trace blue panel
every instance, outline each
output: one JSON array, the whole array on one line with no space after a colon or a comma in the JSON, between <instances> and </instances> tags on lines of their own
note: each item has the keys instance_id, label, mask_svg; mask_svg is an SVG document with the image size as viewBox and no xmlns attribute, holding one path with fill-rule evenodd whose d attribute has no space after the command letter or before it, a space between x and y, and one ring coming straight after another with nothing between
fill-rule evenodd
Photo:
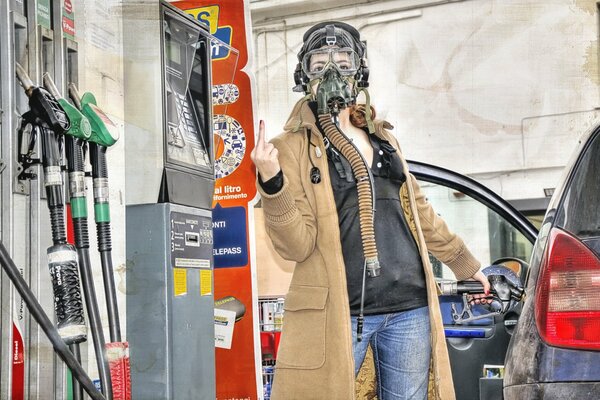
<instances>
[{"instance_id":1,"label":"blue panel","mask_svg":"<svg viewBox=\"0 0 600 400\"><path fill-rule=\"evenodd\" d=\"M485 329L471 329L449 328L445 328L445 335L448 339L449 337L470 338L485 338Z\"/></svg>"},{"instance_id":2,"label":"blue panel","mask_svg":"<svg viewBox=\"0 0 600 400\"><path fill-rule=\"evenodd\" d=\"M549 346L542 342L539 347L536 356L538 360L539 370L539 381L567 382L572 381L600 381L600 352L597 351L566 349Z\"/></svg>"},{"instance_id":3,"label":"blue panel","mask_svg":"<svg viewBox=\"0 0 600 400\"><path fill-rule=\"evenodd\" d=\"M216 38L227 44L231 45L232 37L232 28L228 26L223 27L219 27L216 31L214 35ZM228 57L230 52L228 48L216 45L211 45L212 49L211 51L213 60L223 59Z\"/></svg>"},{"instance_id":4,"label":"blue panel","mask_svg":"<svg viewBox=\"0 0 600 400\"><path fill-rule=\"evenodd\" d=\"M245 267L248 263L247 234L247 224L246 211L244 207L231 207L223 208L218 204L213 210L213 233L214 247L213 252L215 268L236 267Z\"/></svg>"}]
</instances>

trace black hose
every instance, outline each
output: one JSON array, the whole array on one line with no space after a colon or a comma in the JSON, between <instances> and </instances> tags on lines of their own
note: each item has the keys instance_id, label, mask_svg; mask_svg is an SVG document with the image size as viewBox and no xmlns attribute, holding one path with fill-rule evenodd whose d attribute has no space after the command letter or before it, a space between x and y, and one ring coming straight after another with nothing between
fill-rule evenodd
<instances>
[{"instance_id":1,"label":"black hose","mask_svg":"<svg viewBox=\"0 0 600 400\"><path fill-rule=\"evenodd\" d=\"M53 243L58 244L63 244L67 243L66 236L66 228L64 222L64 205L56 205L49 209ZM57 196L49 196L54 198Z\"/></svg>"},{"instance_id":2,"label":"black hose","mask_svg":"<svg viewBox=\"0 0 600 400\"><path fill-rule=\"evenodd\" d=\"M96 210L103 209L102 215L96 215L96 223L98 247L101 257L105 294L108 316L110 336L111 342L121 342L120 322L116 292L114 281L114 275L112 259L112 245L111 230L108 197L108 170L106 158L107 147L94 143L90 143L90 159L92 167L92 174L94 181L94 199L95 205L99 206Z\"/></svg>"},{"instance_id":3,"label":"black hose","mask_svg":"<svg viewBox=\"0 0 600 400\"><path fill-rule=\"evenodd\" d=\"M83 182L84 162L83 151L84 141L70 136L66 136L66 146L67 162L69 173L72 178L71 187L71 198L72 212L76 203L82 203L75 206L79 208L73 214L73 222L75 241L78 256L81 279L92 335L99 375L102 386L102 390L107 399L112 399L112 385L109 366L105 352L105 341L93 278L89 253L89 240L87 216L85 201L85 186Z\"/></svg>"},{"instance_id":4,"label":"black hose","mask_svg":"<svg viewBox=\"0 0 600 400\"><path fill-rule=\"evenodd\" d=\"M121 338L119 314L116 299L116 292L113 277L113 268L112 259L110 251L101 251L100 253L102 264L104 284L106 294L106 298L109 320L109 329L111 342L121 342Z\"/></svg>"},{"instance_id":5,"label":"black hose","mask_svg":"<svg viewBox=\"0 0 600 400\"><path fill-rule=\"evenodd\" d=\"M109 222L98 222L96 225L98 245L99 252L103 253L107 252L111 252L112 248L111 227ZM111 269L112 267L112 260L109 260L111 264ZM112 274L112 269L108 271Z\"/></svg>"},{"instance_id":6,"label":"black hose","mask_svg":"<svg viewBox=\"0 0 600 400\"><path fill-rule=\"evenodd\" d=\"M73 246L67 243L66 228L64 217L64 202L62 173L60 166L60 136L38 119L39 124L34 128L41 131L42 162L44 169L44 184L46 189L47 203L49 210L53 245L47 250L49 267L53 285L55 309L57 318L58 332L67 344L76 343L84 341L87 333L83 311L83 305L81 299L77 259Z\"/></svg>"},{"instance_id":7,"label":"black hose","mask_svg":"<svg viewBox=\"0 0 600 400\"><path fill-rule=\"evenodd\" d=\"M79 258L80 264L81 281L85 298L90 326L96 357L99 375L102 385L102 390L107 400L112 399L112 386L109 366L105 352L105 340L93 280L93 276L90 265L89 249L85 248L77 248L77 253Z\"/></svg>"},{"instance_id":8,"label":"black hose","mask_svg":"<svg viewBox=\"0 0 600 400\"><path fill-rule=\"evenodd\" d=\"M52 344L54 349L57 354L65 363L90 397L95 400L105 400L105 398L95 387L88 375L69 350L55 327L46 314L21 275L2 242L0 242L0 262L4 270L27 306L32 316L42 329Z\"/></svg>"},{"instance_id":9,"label":"black hose","mask_svg":"<svg viewBox=\"0 0 600 400\"><path fill-rule=\"evenodd\" d=\"M43 88L34 86L25 70L17 63L17 75L29 98L30 110L24 119L33 125L35 132L40 133L42 160L44 171L44 185L46 189L47 203L49 209L53 244L47 251L49 268L53 286L55 311L57 319L57 327L56 332L64 341L63 345L70 344L76 362L80 365L80 351L78 343L86 340L87 330L85 324L79 281L77 256L74 247L67 243L66 226L64 218L64 207L63 182L60 164L61 152L61 134L65 133L70 127L70 121L65 111L53 96ZM74 378L73 383L74 398L78 400L84 396L81 388Z\"/></svg>"},{"instance_id":10,"label":"black hose","mask_svg":"<svg viewBox=\"0 0 600 400\"><path fill-rule=\"evenodd\" d=\"M90 161L92 165L92 172L93 178L108 178L108 172L106 160L106 155L107 147L94 143L90 142Z\"/></svg>"},{"instance_id":11,"label":"black hose","mask_svg":"<svg viewBox=\"0 0 600 400\"><path fill-rule=\"evenodd\" d=\"M361 342L362 338L364 319L364 307L365 295L366 275L367 271L366 258L363 264L363 271L361 288L360 311L359 315L357 318L357 342Z\"/></svg>"},{"instance_id":12,"label":"black hose","mask_svg":"<svg viewBox=\"0 0 600 400\"><path fill-rule=\"evenodd\" d=\"M71 372L72 378L72 400L83 400L83 389L77 380ZM77 361L77 362L81 364L81 357L80 348L79 344L73 344L68 347Z\"/></svg>"},{"instance_id":13,"label":"black hose","mask_svg":"<svg viewBox=\"0 0 600 400\"><path fill-rule=\"evenodd\" d=\"M75 219L74 217L73 221L75 240L76 248L81 249L89 249L89 241L88 224L86 219L79 218Z\"/></svg>"}]
</instances>

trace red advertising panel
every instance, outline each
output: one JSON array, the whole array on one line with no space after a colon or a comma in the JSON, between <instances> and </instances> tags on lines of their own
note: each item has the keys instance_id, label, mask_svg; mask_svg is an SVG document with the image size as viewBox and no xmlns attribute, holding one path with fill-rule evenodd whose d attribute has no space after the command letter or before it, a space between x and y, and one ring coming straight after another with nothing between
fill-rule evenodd
<instances>
[{"instance_id":1,"label":"red advertising panel","mask_svg":"<svg viewBox=\"0 0 600 400\"><path fill-rule=\"evenodd\" d=\"M248 36L250 15L247 3L242 0L184 0L171 3L209 26L210 33L220 41L237 50L239 54L217 44L212 45L213 93L213 119L215 146L215 167L216 181L213 206L215 321L226 324L228 312L234 318L233 331L219 331L221 325L216 322L216 360L217 400L258 400L258 385L260 381L260 355L256 351L258 345L257 320L253 305L257 304L256 285L253 281L251 261L250 232L253 225L249 204L256 195L255 170L249 155L254 145L254 125L251 77L248 71L248 47L251 40Z\"/></svg>"}]
</instances>

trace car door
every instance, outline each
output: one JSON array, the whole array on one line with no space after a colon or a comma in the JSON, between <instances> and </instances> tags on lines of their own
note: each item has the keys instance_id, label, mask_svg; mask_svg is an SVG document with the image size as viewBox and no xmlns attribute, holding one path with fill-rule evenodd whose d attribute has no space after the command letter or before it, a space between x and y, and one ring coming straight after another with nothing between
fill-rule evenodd
<instances>
[{"instance_id":1,"label":"car door","mask_svg":"<svg viewBox=\"0 0 600 400\"><path fill-rule=\"evenodd\" d=\"M514 270L524 283L527 270L527 265L538 230L506 201L484 186L467 177L446 169L418 162L409 161L409 170L418 179L422 189L435 210L447 223L451 230L461 236L471 251L484 266L499 262ZM457 400L493 400L502 398L502 378L504 360L509 342L520 311L519 306L503 315L483 318L457 325L451 316L452 305L459 312L463 307L463 296L440 296L440 300ZM436 278L441 279L455 279L450 269L430 255ZM486 314L490 312L482 306L473 306L473 315Z\"/></svg>"}]
</instances>

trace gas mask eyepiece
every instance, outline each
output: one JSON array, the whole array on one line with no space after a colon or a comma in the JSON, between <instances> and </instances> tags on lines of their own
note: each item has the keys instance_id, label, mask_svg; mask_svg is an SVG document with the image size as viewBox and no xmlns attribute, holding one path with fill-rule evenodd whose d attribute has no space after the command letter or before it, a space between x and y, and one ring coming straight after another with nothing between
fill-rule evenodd
<instances>
[{"instance_id":1,"label":"gas mask eyepiece","mask_svg":"<svg viewBox=\"0 0 600 400\"><path fill-rule=\"evenodd\" d=\"M355 93L353 93L351 80L357 72L360 65L360 59L357 53L351 48L340 48L334 45L318 49L307 52L302 59L302 69L311 82L317 82L317 87L315 95L318 105L318 112L321 114L328 113L335 116L344 108L355 103Z\"/></svg>"},{"instance_id":2,"label":"gas mask eyepiece","mask_svg":"<svg viewBox=\"0 0 600 400\"><path fill-rule=\"evenodd\" d=\"M360 57L352 48L340 48L335 46L317 49L307 52L302 59L302 68L304 72L310 80L322 77L330 69L336 69L341 76L351 77L356 74L360 66Z\"/></svg>"}]
</instances>

